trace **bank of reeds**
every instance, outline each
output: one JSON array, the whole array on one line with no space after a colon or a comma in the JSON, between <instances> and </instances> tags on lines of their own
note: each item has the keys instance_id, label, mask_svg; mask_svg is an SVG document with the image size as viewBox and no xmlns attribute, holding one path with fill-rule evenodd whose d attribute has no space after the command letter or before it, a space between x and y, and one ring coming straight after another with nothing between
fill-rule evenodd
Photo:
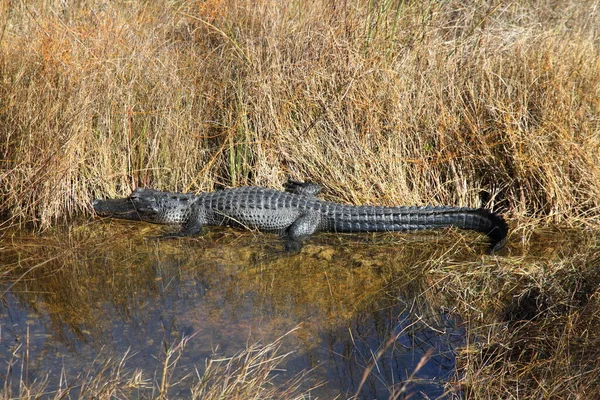
<instances>
[{"instance_id":1,"label":"bank of reeds","mask_svg":"<svg viewBox=\"0 0 600 400\"><path fill-rule=\"evenodd\" d=\"M516 216L546 216L562 221L597 223L600 194L600 54L598 43L600 20L597 1L378 1L234 1L226 0L150 2L54 1L0 2L0 130L2 161L0 180L0 210L14 222L32 221L46 227L56 218L89 210L92 197L122 195L138 185L174 190L200 190L247 184L279 186L287 175L320 181L333 199L356 203L409 204L438 203L491 206Z\"/></svg>"},{"instance_id":2,"label":"bank of reeds","mask_svg":"<svg viewBox=\"0 0 600 400\"><path fill-rule=\"evenodd\" d=\"M484 205L504 212L514 220L530 216L528 230L540 222L598 226L600 209L600 5L597 0L533 1L472 0L422 1L312 1L188 0L161 2L123 1L0 0L0 211L5 225L28 222L45 228L58 219L89 211L92 197L127 195L135 186L151 186L167 190L195 191L248 184L279 186L287 176L316 181L326 186L328 198L351 203ZM447 260L433 268L447 292L468 310L497 319L498 315L484 305L485 301L511 302L494 296L496 285L517 303L505 320L489 321L488 348L465 349L459 384L470 397L543 397L596 395L597 353L584 350L597 345L598 292L592 287L581 297L580 275L597 267L597 249L578 254L537 262L516 257L457 267ZM529 304L532 311L520 315L521 304ZM530 288L517 286L525 280Z\"/></svg>"}]
</instances>

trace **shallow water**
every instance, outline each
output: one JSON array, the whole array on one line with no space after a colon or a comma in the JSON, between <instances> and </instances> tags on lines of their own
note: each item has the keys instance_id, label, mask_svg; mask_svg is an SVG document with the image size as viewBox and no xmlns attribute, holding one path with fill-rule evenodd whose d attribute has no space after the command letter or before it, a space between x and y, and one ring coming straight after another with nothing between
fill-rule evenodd
<instances>
[{"instance_id":1,"label":"shallow water","mask_svg":"<svg viewBox=\"0 0 600 400\"><path fill-rule=\"evenodd\" d=\"M304 370L312 369L303 382L305 390L323 383L310 394L318 398L349 397L356 393L366 370L379 350L382 354L365 381L358 398L388 398L391 388L399 389L410 378L406 393L437 398L446 392L454 376L456 351L466 340L459 316L448 313L432 291L427 272L428 264L452 248L456 259L479 260L486 247L485 243L461 250L455 242L479 237L458 232L409 234L357 235L318 235L309 241L298 255L281 254L281 244L276 236L217 229L200 238L169 240L146 239L162 232L160 228L141 223L95 221L36 236L5 232L3 239L0 317L0 379L18 392L18 383L48 380L48 391L72 383L77 374L98 370L105 359L120 359L127 353L126 369L140 368L152 381L159 381L165 349L192 335L174 370L174 379L204 370L206 359L231 356L257 341L268 343L298 327L284 339L281 353L294 352L284 360L278 379L285 380ZM171 395L189 396L189 384L173 385ZM415 372L426 353L426 364Z\"/></svg>"}]
</instances>

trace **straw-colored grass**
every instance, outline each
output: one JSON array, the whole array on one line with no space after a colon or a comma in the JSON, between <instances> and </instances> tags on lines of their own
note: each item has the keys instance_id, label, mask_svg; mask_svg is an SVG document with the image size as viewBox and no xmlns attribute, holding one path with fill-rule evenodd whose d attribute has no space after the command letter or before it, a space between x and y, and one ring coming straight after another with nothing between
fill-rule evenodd
<instances>
[{"instance_id":1,"label":"straw-colored grass","mask_svg":"<svg viewBox=\"0 0 600 400\"><path fill-rule=\"evenodd\" d=\"M120 359L103 358L102 353L86 369L76 376L71 376L62 369L59 387L51 387L48 383L48 375L30 382L27 376L28 337L26 345L16 347L13 353L13 359L7 360L8 376L14 368L20 372L20 380L17 385L8 378L0 391L0 397L7 399L46 399L83 398L106 399L122 398L161 399L177 398L176 393L185 393L189 399L226 399L239 400L262 399L310 399L309 390L305 393L299 388L304 372L276 384L272 381L282 371L280 365L290 353L281 354L280 348L283 336L270 343L266 344L249 344L246 349L229 358L215 357L206 361L206 367L202 373L196 371L196 376L189 374L174 380L178 361L184 351L189 338L185 338L165 350L161 357L162 368L153 379L146 371L129 368L127 364L131 354L127 353ZM178 390L174 393L170 390L172 386Z\"/></svg>"},{"instance_id":2,"label":"straw-colored grass","mask_svg":"<svg viewBox=\"0 0 600 400\"><path fill-rule=\"evenodd\" d=\"M570 399L597 398L600 394L600 384L597 377L600 372L600 296L600 248L597 235L583 236L556 240L556 236L546 231L547 239L536 248L526 249L525 254L499 258L494 265L482 265L478 262L466 263L445 262L434 267L431 272L434 279L431 290L438 296L446 296L464 320L470 342L458 353L457 366L460 387L466 398L478 399L499 398L517 398L528 399L551 398Z\"/></svg>"},{"instance_id":3,"label":"straw-colored grass","mask_svg":"<svg viewBox=\"0 0 600 400\"><path fill-rule=\"evenodd\" d=\"M3 168L0 177L0 209L15 221L33 221L47 227L55 218L90 210L90 200L96 196L124 195L137 185L173 190L208 190L220 185L233 186L248 184L279 186L288 175L324 183L333 199L356 203L411 204L438 203L493 206L514 216L549 216L552 220L592 224L598 221L600 201L600 55L598 43L600 16L597 1L431 1L275 2L217 0L160 2L41 1L1 2L0 37L0 132Z\"/></svg>"},{"instance_id":4,"label":"straw-colored grass","mask_svg":"<svg viewBox=\"0 0 600 400\"><path fill-rule=\"evenodd\" d=\"M250 184L280 187L287 176L317 181L325 186L328 199L351 203L483 205L505 213L511 221L512 240L523 242L528 256L455 265L448 257L432 261L433 280L475 327L475 345L462 353L459 384L470 398L559 398L597 395L598 292L586 284L597 283L598 245L593 243L580 253L534 259L526 243L537 227L548 222L597 228L600 221L600 3L596 0L486 1L320 0L311 1L185 0L160 2L126 1L0 0L0 210L5 226L25 222L44 229L60 219L91 211L92 198L125 195L139 185L174 191L199 191ZM197 393L217 392L216 386L195 386ZM513 299L504 321L498 311Z\"/></svg>"}]
</instances>

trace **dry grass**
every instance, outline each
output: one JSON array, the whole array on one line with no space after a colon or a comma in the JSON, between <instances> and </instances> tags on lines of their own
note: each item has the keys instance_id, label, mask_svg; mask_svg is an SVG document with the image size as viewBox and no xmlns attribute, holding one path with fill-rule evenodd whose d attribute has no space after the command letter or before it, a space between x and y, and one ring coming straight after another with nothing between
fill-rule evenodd
<instances>
[{"instance_id":1,"label":"dry grass","mask_svg":"<svg viewBox=\"0 0 600 400\"><path fill-rule=\"evenodd\" d=\"M277 373L284 371L278 369L283 359L291 353L279 354L284 335L272 343L266 346L256 344L250 346L245 350L229 358L215 359L209 361L203 374L191 390L193 399L299 399L311 398L308 390L305 395L300 389L304 376L308 371L279 383L274 384L273 380Z\"/></svg>"},{"instance_id":2,"label":"dry grass","mask_svg":"<svg viewBox=\"0 0 600 400\"><path fill-rule=\"evenodd\" d=\"M187 0L163 2L38 0L23 2L0 0L0 209L6 225L28 222L44 229L58 219L89 211L93 197L124 195L138 185L170 190L210 190L217 186L256 184L278 187L287 175L323 183L331 199L355 203L408 204L437 203L492 207L530 225L520 224L513 235L526 242L536 226L547 222L598 227L600 212L600 9L599 0L485 1L313 1ZM598 294L595 288L583 290L584 282L598 282L591 271L598 268L596 244L581 253L552 258L514 257L455 266L446 258L431 262L433 270L442 274L442 289L477 326L489 326L476 332L478 347L465 349L461 381L469 397L571 398L597 393L598 354L573 349L597 348ZM511 296L518 300L501 323L494 319ZM218 391L217 386L196 387L197 392ZM221 372L238 368L212 365ZM532 308L520 315L522 303ZM168 387L166 373L160 387Z\"/></svg>"},{"instance_id":3,"label":"dry grass","mask_svg":"<svg viewBox=\"0 0 600 400\"><path fill-rule=\"evenodd\" d=\"M458 314L464 318L470 340L466 347L459 352L457 363L458 384L467 398L477 399L498 398L515 398L530 399L549 398L572 399L597 398L600 394L600 384L597 377L600 372L600 300L600 244L596 236L565 241L566 246L557 246L554 254L540 254L534 249L529 249L528 254L498 259L496 265L483 265L477 262L459 264L447 262L433 269L432 273L436 280L431 289L437 296L447 295ZM546 243L540 248L545 252L551 252L553 243Z\"/></svg>"},{"instance_id":4,"label":"dry grass","mask_svg":"<svg viewBox=\"0 0 600 400\"><path fill-rule=\"evenodd\" d=\"M154 379L148 375L148 371L128 368L127 363L132 354L127 353L120 359L102 359L102 353L90 364L86 370L75 376L71 376L63 369L58 387L51 387L48 382L48 376L32 381L27 378L28 364L28 340L24 346L18 346L14 349L12 360L6 360L7 378L0 390L0 399L35 399L44 398L53 399L76 398L110 399L117 398L163 399L178 398L183 392L189 399L284 399L297 400L310 398L309 391L303 392L300 387L305 372L274 384L274 379L282 370L280 366L289 353L281 354L280 348L285 335L266 345L258 343L249 344L248 348L229 358L216 358L208 360L205 370L195 376L187 375L174 380L174 376L177 372L177 362L184 351L187 343L193 337L183 338L180 342L168 347L162 356L162 371L156 371ZM11 381L12 370L20 371L18 385ZM171 387L176 388L175 394L170 391Z\"/></svg>"},{"instance_id":5,"label":"dry grass","mask_svg":"<svg viewBox=\"0 0 600 400\"><path fill-rule=\"evenodd\" d=\"M327 186L331 197L340 201L394 204L439 203L492 206L517 216L548 216L553 220L597 224L600 194L600 53L598 47L600 16L597 1L513 1L337 2L322 0L311 2L195 1L145 2L57 1L3 2L0 29L0 135L3 167L0 176L0 209L15 222L33 221L47 227L55 218L89 210L92 197L125 194L139 184L171 190L206 190L218 185L280 185L287 175L319 181Z\"/></svg>"}]
</instances>

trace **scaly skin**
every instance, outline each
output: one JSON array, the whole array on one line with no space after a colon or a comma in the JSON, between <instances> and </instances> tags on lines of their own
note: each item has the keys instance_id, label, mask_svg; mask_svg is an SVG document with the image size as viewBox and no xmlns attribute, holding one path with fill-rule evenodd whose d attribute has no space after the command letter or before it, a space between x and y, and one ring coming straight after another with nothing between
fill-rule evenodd
<instances>
[{"instance_id":1,"label":"scaly skin","mask_svg":"<svg viewBox=\"0 0 600 400\"><path fill-rule=\"evenodd\" d=\"M297 182L288 182L286 192L260 187L243 187L195 195L164 192L152 189L137 188L127 199L94 200L94 209L98 215L164 224L174 224L183 226L180 231L165 236L185 236L199 234L203 226L223 225L278 233L287 239L286 248L299 250L303 241L315 232L362 232L403 231L453 227L481 232L490 237L490 252L496 251L504 246L508 228L502 217L485 209L477 209L441 206L410 207L354 206L324 201L314 197L320 190L319 185Z\"/></svg>"}]
</instances>

